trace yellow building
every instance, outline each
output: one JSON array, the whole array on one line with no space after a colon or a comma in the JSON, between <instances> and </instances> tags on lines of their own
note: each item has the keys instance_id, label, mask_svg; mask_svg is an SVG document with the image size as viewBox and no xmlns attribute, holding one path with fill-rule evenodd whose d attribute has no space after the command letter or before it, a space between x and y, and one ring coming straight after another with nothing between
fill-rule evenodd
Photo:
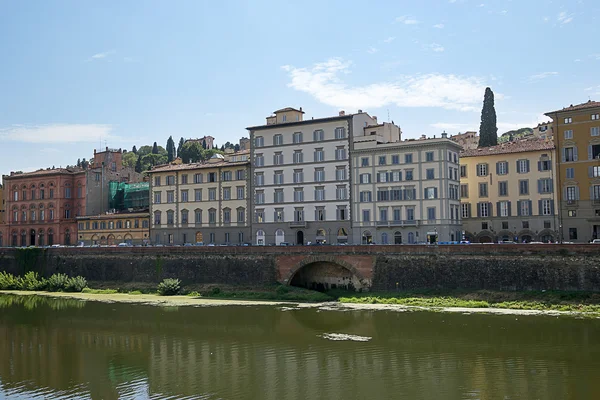
<instances>
[{"instance_id":1,"label":"yellow building","mask_svg":"<svg viewBox=\"0 0 600 400\"><path fill-rule=\"evenodd\" d=\"M509 241L529 242L534 241L553 242L558 239L558 227L555 209L556 191L554 187L554 169L555 151L552 141L538 139L532 139L504 143L500 145L463 151L460 160L460 170L461 214L465 239L475 242L488 242Z\"/></svg>"},{"instance_id":2,"label":"yellow building","mask_svg":"<svg viewBox=\"0 0 600 400\"><path fill-rule=\"evenodd\" d=\"M582 104L567 107L560 110L549 112L544 114L553 119L554 142L559 154L557 175L559 192L559 223L562 228L562 234L565 241L586 242L600 237L600 102L589 101Z\"/></svg>"},{"instance_id":3,"label":"yellow building","mask_svg":"<svg viewBox=\"0 0 600 400\"><path fill-rule=\"evenodd\" d=\"M78 242L87 245L117 245L120 243L128 243L134 245L141 245L149 243L150 233L150 221L149 212L140 212L107 214L92 216L77 217L78 235Z\"/></svg>"},{"instance_id":4,"label":"yellow building","mask_svg":"<svg viewBox=\"0 0 600 400\"><path fill-rule=\"evenodd\" d=\"M250 240L249 205L248 195L250 190L248 181L250 174L249 151L241 151L236 153L216 154L206 162L186 164L168 164L154 167L149 173L150 181L152 228L151 241L157 244L178 245L188 243L223 244L242 244Z\"/></svg>"}]
</instances>

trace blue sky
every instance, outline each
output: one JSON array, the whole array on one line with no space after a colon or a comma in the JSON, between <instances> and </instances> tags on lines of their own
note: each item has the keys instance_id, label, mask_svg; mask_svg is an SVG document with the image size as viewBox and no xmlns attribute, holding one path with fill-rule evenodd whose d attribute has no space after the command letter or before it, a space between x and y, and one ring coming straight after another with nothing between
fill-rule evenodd
<instances>
[{"instance_id":1,"label":"blue sky","mask_svg":"<svg viewBox=\"0 0 600 400\"><path fill-rule=\"evenodd\" d=\"M322 117L364 109L381 120L394 119L407 137L478 130L484 87L491 86L495 93L499 132L544 121L543 112L600 97L600 49L597 45L600 1L465 0L352 2L348 1L109 1L58 1L15 2L0 0L0 173L72 164L79 158L89 158L99 146L130 148L156 141L164 146L168 138L214 136L219 145L246 135L245 127L262 123L272 111L286 106L303 107L307 117Z\"/></svg>"}]
</instances>

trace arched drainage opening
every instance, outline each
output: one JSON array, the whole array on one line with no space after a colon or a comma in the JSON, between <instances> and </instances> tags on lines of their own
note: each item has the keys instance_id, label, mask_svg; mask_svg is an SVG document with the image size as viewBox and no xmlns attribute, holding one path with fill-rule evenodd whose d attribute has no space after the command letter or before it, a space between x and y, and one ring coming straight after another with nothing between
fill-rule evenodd
<instances>
[{"instance_id":1,"label":"arched drainage opening","mask_svg":"<svg viewBox=\"0 0 600 400\"><path fill-rule=\"evenodd\" d=\"M360 281L351 271L346 268L334 263L333 262L315 262L307 265L299 269L291 279L290 284L292 286L302 287L313 290L321 291L321 292L333 289L338 289L352 291L356 291L362 289L362 285Z\"/></svg>"}]
</instances>

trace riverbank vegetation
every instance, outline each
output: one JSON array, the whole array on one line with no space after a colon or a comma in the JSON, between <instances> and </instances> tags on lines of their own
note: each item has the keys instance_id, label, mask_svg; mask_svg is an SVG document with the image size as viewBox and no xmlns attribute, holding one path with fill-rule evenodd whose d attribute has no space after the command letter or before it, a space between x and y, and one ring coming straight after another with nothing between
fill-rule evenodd
<instances>
[{"instance_id":1,"label":"riverbank vegetation","mask_svg":"<svg viewBox=\"0 0 600 400\"><path fill-rule=\"evenodd\" d=\"M39 276L37 272L30 271L23 276L15 276L9 273L4 272L0 272L0 290L13 290L36 291L65 292L80 292L87 287L87 283L86 279L80 276L72 277L60 273L54 274L47 279Z\"/></svg>"},{"instance_id":2,"label":"riverbank vegetation","mask_svg":"<svg viewBox=\"0 0 600 400\"><path fill-rule=\"evenodd\" d=\"M343 303L378 304L394 304L398 305L441 308L451 307L474 308L493 308L547 311L564 311L600 314L600 293L590 292L558 291L530 291L506 292L482 290L478 291L458 291L426 290L422 291L373 293L352 293L344 292L328 293Z\"/></svg>"}]
</instances>

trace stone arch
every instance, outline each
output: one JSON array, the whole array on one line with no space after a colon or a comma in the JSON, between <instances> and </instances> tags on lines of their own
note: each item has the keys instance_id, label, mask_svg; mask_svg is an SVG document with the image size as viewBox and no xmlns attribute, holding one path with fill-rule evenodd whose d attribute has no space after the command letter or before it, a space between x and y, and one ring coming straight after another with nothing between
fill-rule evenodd
<instances>
[{"instance_id":1,"label":"stone arch","mask_svg":"<svg viewBox=\"0 0 600 400\"><path fill-rule=\"evenodd\" d=\"M361 291L369 287L367 280L353 265L335 256L317 255L307 257L298 262L287 274L287 276L283 277L282 283L289 286L294 286L294 283L299 286L307 287L312 289L321 290L339 288ZM298 274L310 267L320 268L318 266L325 267L328 265L337 267L338 271L333 272L341 272L342 269L346 272L345 276L333 276L326 282L313 282L317 285L302 285L293 279L298 278L305 278Z\"/></svg>"},{"instance_id":2,"label":"stone arch","mask_svg":"<svg viewBox=\"0 0 600 400\"><path fill-rule=\"evenodd\" d=\"M474 240L478 243L493 243L494 241L494 235L491 231L487 230L483 230L477 234Z\"/></svg>"}]
</instances>

